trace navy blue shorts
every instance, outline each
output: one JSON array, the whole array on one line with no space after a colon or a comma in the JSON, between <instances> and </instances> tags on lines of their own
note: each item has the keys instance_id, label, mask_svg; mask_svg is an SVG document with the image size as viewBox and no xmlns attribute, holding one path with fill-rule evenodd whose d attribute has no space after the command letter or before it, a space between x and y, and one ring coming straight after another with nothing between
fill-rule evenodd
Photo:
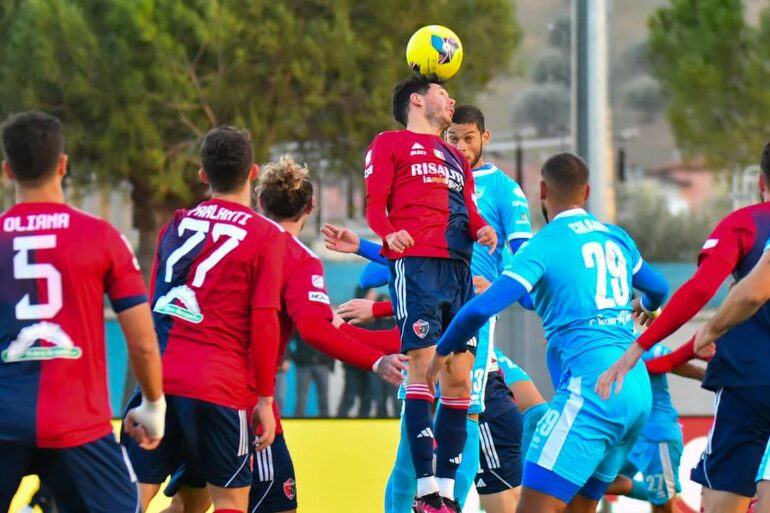
<instances>
[{"instance_id":1,"label":"navy blue shorts","mask_svg":"<svg viewBox=\"0 0 770 513\"><path fill-rule=\"evenodd\" d=\"M277 434L273 443L265 450L255 453L252 462L252 483L249 500L249 513L274 513L297 509L296 479L292 460L283 434ZM206 482L195 471L185 466L177 470L164 490L164 494L171 497L183 486L202 488L206 486Z\"/></svg>"},{"instance_id":2,"label":"navy blue shorts","mask_svg":"<svg viewBox=\"0 0 770 513\"><path fill-rule=\"evenodd\" d=\"M522 461L521 448L522 420L520 412L515 408L511 408L504 413L488 420L483 413L479 419L481 453L479 469L475 477L475 482L477 490L480 495L497 493L520 486L522 481Z\"/></svg>"},{"instance_id":3,"label":"navy blue shorts","mask_svg":"<svg viewBox=\"0 0 770 513\"><path fill-rule=\"evenodd\" d=\"M252 485L249 500L249 513L274 513L297 509L297 501L296 478L292 460L283 434L277 434L273 443L268 448L254 454L254 460L252 478Z\"/></svg>"},{"instance_id":4,"label":"navy blue shorts","mask_svg":"<svg viewBox=\"0 0 770 513\"><path fill-rule=\"evenodd\" d=\"M390 271L389 291L393 304L396 320L401 330L401 351L406 354L409 350L435 346L445 329L462 306L474 297L471 271L469 265L463 261L451 259L422 257L405 257L400 259L389 261ZM475 354L475 345L470 344L460 351L470 350Z\"/></svg>"},{"instance_id":5,"label":"navy blue shorts","mask_svg":"<svg viewBox=\"0 0 770 513\"><path fill-rule=\"evenodd\" d=\"M770 385L745 387L723 388L717 391L716 396L714 421L709 435L707 447L698 464L691 472L691 479L710 489L730 492L747 497L754 497L756 490L755 478L770 436Z\"/></svg>"},{"instance_id":6,"label":"navy blue shorts","mask_svg":"<svg viewBox=\"0 0 770 513\"><path fill-rule=\"evenodd\" d=\"M113 435L109 434L95 441L76 447L60 449L44 449L7 442L0 442L0 511L7 511L23 476L36 473L53 496L58 508L62 511L93 513L134 513L139 510L139 500L135 475L122 448L117 444Z\"/></svg>"},{"instance_id":7,"label":"navy blue shorts","mask_svg":"<svg viewBox=\"0 0 770 513\"><path fill-rule=\"evenodd\" d=\"M165 436L157 449L148 452L140 448L127 436L123 436L121 442L127 447L129 456L140 482L158 484L163 482L185 464L207 483L226 488L237 488L251 485L251 471L249 466L252 438L246 410L238 410L195 399L170 395L166 396L167 404ZM132 400L127 408L135 407L136 401Z\"/></svg>"}]
</instances>

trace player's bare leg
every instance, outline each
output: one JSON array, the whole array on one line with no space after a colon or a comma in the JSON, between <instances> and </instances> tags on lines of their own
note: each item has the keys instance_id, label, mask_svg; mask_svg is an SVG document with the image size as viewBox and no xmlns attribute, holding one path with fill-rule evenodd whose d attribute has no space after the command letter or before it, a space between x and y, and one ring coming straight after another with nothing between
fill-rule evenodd
<instances>
[{"instance_id":1,"label":"player's bare leg","mask_svg":"<svg viewBox=\"0 0 770 513\"><path fill-rule=\"evenodd\" d=\"M608 495L620 495L627 496L632 492L633 483L631 479L623 475L618 475L614 481L609 485L605 493Z\"/></svg>"},{"instance_id":2,"label":"player's bare leg","mask_svg":"<svg viewBox=\"0 0 770 513\"><path fill-rule=\"evenodd\" d=\"M754 512L757 513L770 513L770 481L766 480L762 480L757 483L757 494L758 500L756 504Z\"/></svg>"},{"instance_id":3,"label":"player's bare leg","mask_svg":"<svg viewBox=\"0 0 770 513\"><path fill-rule=\"evenodd\" d=\"M212 503L209 493L207 488L195 488L183 485L173 497L170 505L159 513L206 513Z\"/></svg>"},{"instance_id":4,"label":"player's bare leg","mask_svg":"<svg viewBox=\"0 0 770 513\"><path fill-rule=\"evenodd\" d=\"M226 488L215 486L208 483L207 488L214 505L214 510L236 510L242 512L246 512L248 507L248 503L250 487Z\"/></svg>"},{"instance_id":5,"label":"player's bare leg","mask_svg":"<svg viewBox=\"0 0 770 513\"><path fill-rule=\"evenodd\" d=\"M566 510L567 504L560 500L550 495L526 487L522 487L521 494L518 506L516 510L517 513L561 513Z\"/></svg>"},{"instance_id":6,"label":"player's bare leg","mask_svg":"<svg viewBox=\"0 0 770 513\"><path fill-rule=\"evenodd\" d=\"M479 495L480 501L484 509L488 513L515 513L520 499L521 490L521 486L516 487L492 494L487 494Z\"/></svg>"},{"instance_id":7,"label":"player's bare leg","mask_svg":"<svg viewBox=\"0 0 770 513\"><path fill-rule=\"evenodd\" d=\"M751 498L742 496L737 494L725 491L708 489L704 487L702 490L702 509L704 513L744 513L747 511Z\"/></svg>"},{"instance_id":8,"label":"player's bare leg","mask_svg":"<svg viewBox=\"0 0 770 513\"><path fill-rule=\"evenodd\" d=\"M595 513L599 502L598 500L588 498L578 494L573 498L564 511L566 513Z\"/></svg>"},{"instance_id":9,"label":"player's bare leg","mask_svg":"<svg viewBox=\"0 0 770 513\"><path fill-rule=\"evenodd\" d=\"M160 488L161 484L145 483L139 483L140 503L143 511L148 511L148 507L152 500L157 494Z\"/></svg>"}]
</instances>

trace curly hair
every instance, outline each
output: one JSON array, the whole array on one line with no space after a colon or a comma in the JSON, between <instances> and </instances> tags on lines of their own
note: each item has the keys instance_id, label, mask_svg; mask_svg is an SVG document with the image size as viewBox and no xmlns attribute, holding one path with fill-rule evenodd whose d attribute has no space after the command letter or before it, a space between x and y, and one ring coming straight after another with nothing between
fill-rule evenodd
<instances>
[{"instance_id":1,"label":"curly hair","mask_svg":"<svg viewBox=\"0 0 770 513\"><path fill-rule=\"evenodd\" d=\"M313 193L313 186L309 176L309 171L307 167L296 163L290 155L282 155L277 162L270 162L261 168L257 189L258 196L267 216L275 220L297 219L305 212L312 203Z\"/></svg>"}]
</instances>

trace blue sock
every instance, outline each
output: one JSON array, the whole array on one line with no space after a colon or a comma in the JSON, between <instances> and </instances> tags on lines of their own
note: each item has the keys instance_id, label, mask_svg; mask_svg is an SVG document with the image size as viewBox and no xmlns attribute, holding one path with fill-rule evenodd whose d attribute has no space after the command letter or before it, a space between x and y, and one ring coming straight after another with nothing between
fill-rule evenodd
<instances>
[{"instance_id":1,"label":"blue sock","mask_svg":"<svg viewBox=\"0 0 770 513\"><path fill-rule=\"evenodd\" d=\"M466 422L467 437L463 452L462 461L457 471L455 486L455 497L459 502L461 507L463 507L468 494L475 481L475 476L478 471L480 458L480 434L478 421L469 418Z\"/></svg>"},{"instance_id":2,"label":"blue sock","mask_svg":"<svg viewBox=\"0 0 770 513\"><path fill-rule=\"evenodd\" d=\"M649 496L646 484L644 481L632 480L632 488L629 497L640 500L645 502L649 500Z\"/></svg>"},{"instance_id":3,"label":"blue sock","mask_svg":"<svg viewBox=\"0 0 770 513\"><path fill-rule=\"evenodd\" d=\"M401 423L401 436L393 469L389 477L385 494L385 513L412 513L412 507L416 491L416 478L410 452L408 436L406 432L405 420L402 415Z\"/></svg>"},{"instance_id":4,"label":"blue sock","mask_svg":"<svg viewBox=\"0 0 770 513\"><path fill-rule=\"evenodd\" d=\"M522 429L521 452L522 458L525 459L529 447L534 433L538 423L545 413L548 411L549 407L548 403L542 403L529 407L522 415Z\"/></svg>"},{"instance_id":5,"label":"blue sock","mask_svg":"<svg viewBox=\"0 0 770 513\"><path fill-rule=\"evenodd\" d=\"M468 411L470 404L470 397L463 398L442 396L440 400L440 407L437 412L435 420L437 449L436 474L437 478L454 480L462 458L463 449L467 438L466 424ZM442 495L451 499L450 492L442 489ZM452 489L451 495L455 494Z\"/></svg>"},{"instance_id":6,"label":"blue sock","mask_svg":"<svg viewBox=\"0 0 770 513\"><path fill-rule=\"evenodd\" d=\"M415 471L416 478L430 477L434 475L433 461L434 436L430 409L433 399L428 389L427 385L411 384L406 386L405 415L405 421L412 461Z\"/></svg>"}]
</instances>

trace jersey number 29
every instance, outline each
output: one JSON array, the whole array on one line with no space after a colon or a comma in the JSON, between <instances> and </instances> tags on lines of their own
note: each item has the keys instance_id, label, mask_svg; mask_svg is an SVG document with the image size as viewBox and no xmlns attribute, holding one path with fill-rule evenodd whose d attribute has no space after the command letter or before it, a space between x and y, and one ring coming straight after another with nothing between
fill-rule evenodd
<instances>
[{"instance_id":1,"label":"jersey number 29","mask_svg":"<svg viewBox=\"0 0 770 513\"><path fill-rule=\"evenodd\" d=\"M615 242L609 240L602 244L594 241L583 244L582 251L585 268L590 269L596 268L597 272L596 292L595 297L597 309L601 310L609 308L623 307L627 305L630 298L630 288L628 282L628 276L626 260L621 249ZM609 289L610 294L608 294L608 281Z\"/></svg>"}]
</instances>

